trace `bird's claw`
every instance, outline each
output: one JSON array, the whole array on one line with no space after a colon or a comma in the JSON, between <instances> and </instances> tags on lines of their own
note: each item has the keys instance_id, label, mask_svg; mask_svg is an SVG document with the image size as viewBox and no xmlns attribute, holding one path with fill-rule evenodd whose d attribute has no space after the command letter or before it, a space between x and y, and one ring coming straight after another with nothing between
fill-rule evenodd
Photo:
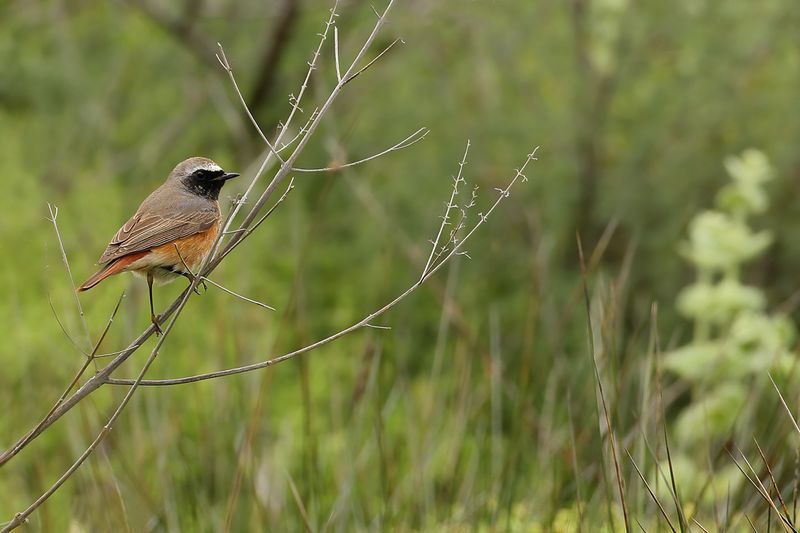
<instances>
[{"instance_id":1,"label":"bird's claw","mask_svg":"<svg viewBox=\"0 0 800 533\"><path fill-rule=\"evenodd\" d=\"M160 319L161 321L161 316L159 315L151 315L151 321L153 325L155 328L155 332L156 336L159 336L163 334L163 330L161 328L159 324Z\"/></svg>"},{"instance_id":2,"label":"bird's claw","mask_svg":"<svg viewBox=\"0 0 800 533\"><path fill-rule=\"evenodd\" d=\"M191 273L185 273L184 275L189 281L191 286L194 293L198 295L205 294L207 291L207 286L204 279ZM200 286L204 287L202 292L198 291Z\"/></svg>"},{"instance_id":3,"label":"bird's claw","mask_svg":"<svg viewBox=\"0 0 800 533\"><path fill-rule=\"evenodd\" d=\"M198 295L204 294L208 291L207 286L204 280L200 279L198 283L194 285L193 292ZM203 290L204 291L200 292L199 287L201 287L202 285Z\"/></svg>"}]
</instances>

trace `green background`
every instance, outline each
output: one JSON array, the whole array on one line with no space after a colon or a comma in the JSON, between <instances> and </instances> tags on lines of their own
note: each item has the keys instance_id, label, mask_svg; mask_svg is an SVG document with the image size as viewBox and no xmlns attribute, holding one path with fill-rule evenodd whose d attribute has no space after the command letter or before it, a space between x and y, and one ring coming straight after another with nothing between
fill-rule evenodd
<instances>
[{"instance_id":1,"label":"green background","mask_svg":"<svg viewBox=\"0 0 800 533\"><path fill-rule=\"evenodd\" d=\"M214 289L190 301L148 377L182 376L268 359L337 332L381 306L417 280L468 138L472 144L464 175L480 192L473 223L536 145L539 159L467 247L471 259L460 258L378 321L392 330L367 329L269 370L179 387L140 390L98 452L31 518L31 531L457 530L570 531L569 514L580 508L586 529L605 524L617 498L604 421L599 423L575 234L580 231L589 263L589 288L599 312L600 366L619 440L639 458L642 434L657 443L659 413L646 386L654 330L666 347L688 341L691 327L675 312L674 297L693 275L676 251L690 219L726 181L723 158L754 146L767 154L778 178L768 186L773 207L755 223L774 232L774 246L746 270L746 280L765 289L770 308L795 309L797 284L800 164L800 5L796 1L420 0L397 3L368 58L398 37L400 43L345 89L298 160L305 168L358 159L383 150L424 125L431 133L415 146L340 173L293 174L296 188L274 215L212 275L212 280L278 308L267 312ZM223 211L252 177L265 151L213 51L222 42L244 95L265 131L272 132L296 94L331 4L319 1L190 0L174 2L14 1L0 3L0 158L4 188L0 198L0 324L0 448L6 448L46 413L83 360L52 315L56 313L79 348L88 347L46 205L58 206L58 226L76 283L87 278L109 238L177 162L201 154L244 176L222 190ZM125 390L106 386L0 470L0 522L12 518L48 487L92 440ZM112 278L80 297L91 337L96 340L122 290L127 296L101 351L119 350L148 324L146 285L125 275ZM355 55L376 18L368 2L342 2L339 21L342 62ZM631 513L653 525L657 510L624 452L620 451ZM769 517L752 486L733 494L728 514L709 507L701 520L707 525L742 510L763 526ZM306 119L336 83L329 40L302 105ZM771 441L775 460L786 460L787 486L795 450L784 445L792 425L781 415L750 431ZM156 290L156 305L164 308L185 286L182 280ZM681 388L667 398L666 415L693 400ZM118 375L134 376L147 354L141 349ZM725 463L724 443L715 442L709 455Z\"/></svg>"}]
</instances>

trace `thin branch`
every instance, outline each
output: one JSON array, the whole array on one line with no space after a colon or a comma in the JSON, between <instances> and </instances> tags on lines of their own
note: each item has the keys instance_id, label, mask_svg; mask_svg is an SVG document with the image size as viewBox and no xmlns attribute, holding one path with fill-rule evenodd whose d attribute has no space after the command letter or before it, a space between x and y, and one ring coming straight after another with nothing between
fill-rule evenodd
<instances>
[{"instance_id":1,"label":"thin branch","mask_svg":"<svg viewBox=\"0 0 800 533\"><path fill-rule=\"evenodd\" d=\"M251 227L247 229L241 228L228 233L236 234L244 231L244 237L236 242L228 251L228 253L237 247L247 236L258 228L276 209L286 198L291 191L295 188L294 183L294 178L291 178L287 188L275 204Z\"/></svg>"},{"instance_id":2,"label":"thin branch","mask_svg":"<svg viewBox=\"0 0 800 533\"><path fill-rule=\"evenodd\" d=\"M261 138L268 147L272 154L283 164L284 162L277 150L273 146L261 129L246 103L233 73L233 70L226 56L223 48L221 44L217 42L218 50L216 56L219 62L226 71L244 109L246 114Z\"/></svg>"},{"instance_id":3,"label":"thin branch","mask_svg":"<svg viewBox=\"0 0 800 533\"><path fill-rule=\"evenodd\" d=\"M249 372L271 366L311 351L366 326L400 302L422 285L452 258L457 255L460 249L487 220L497 207L507 197L501 194L490 207L484 216L480 217L476 223L460 242L445 256L443 260L429 269L428 273L418 280L401 294L379 309L371 313L359 321L342 330L316 342L294 351L271 359L238 367L180 378L157 380L142 380L141 386L164 386L185 384ZM510 189L523 175L522 173L528 164L536 159L535 154L538 146L527 158L521 168L517 170L507 186L506 190ZM135 380L110 378L107 383L117 385L132 385Z\"/></svg>"},{"instance_id":4,"label":"thin branch","mask_svg":"<svg viewBox=\"0 0 800 533\"><path fill-rule=\"evenodd\" d=\"M206 277L202 277L201 280L206 281L220 289L225 292L233 296L245 301L273 311L276 309L268 305L259 301L249 298L237 293L210 279Z\"/></svg>"},{"instance_id":5,"label":"thin branch","mask_svg":"<svg viewBox=\"0 0 800 533\"><path fill-rule=\"evenodd\" d=\"M343 85L353 81L356 77L364 72L369 68L377 61L386 53L396 44L400 42L404 43L401 38L396 39L390 44L374 58L368 63L363 67L351 75L346 77L346 79L342 83Z\"/></svg>"},{"instance_id":6,"label":"thin branch","mask_svg":"<svg viewBox=\"0 0 800 533\"><path fill-rule=\"evenodd\" d=\"M293 168L292 171L304 173L327 172L334 172L345 168L352 167L371 161L389 153L398 151L411 146L424 139L430 130L426 127L422 127L401 141L390 147L380 152L356 161L344 164L334 166L318 168Z\"/></svg>"},{"instance_id":7,"label":"thin branch","mask_svg":"<svg viewBox=\"0 0 800 533\"><path fill-rule=\"evenodd\" d=\"M340 65L339 52L339 48L338 27L334 25L334 43L335 65L337 77L337 81L340 83L342 82L342 78Z\"/></svg>"},{"instance_id":8,"label":"thin branch","mask_svg":"<svg viewBox=\"0 0 800 533\"><path fill-rule=\"evenodd\" d=\"M297 140L305 134L310 123L315 119L318 112L320 111L318 107L314 109L314 110L307 121L299 130L297 134L291 139L283 143L281 146L277 147L277 152L282 152L290 146Z\"/></svg>"},{"instance_id":9,"label":"thin branch","mask_svg":"<svg viewBox=\"0 0 800 533\"><path fill-rule=\"evenodd\" d=\"M193 272L183 258L178 246L176 242L173 242L173 246L184 268L190 277L188 279L193 280L196 276L194 272Z\"/></svg>"},{"instance_id":10,"label":"thin branch","mask_svg":"<svg viewBox=\"0 0 800 533\"><path fill-rule=\"evenodd\" d=\"M79 353L85 357L88 357L88 355L78 344L72 337L66 329L57 312L53 303L52 298L48 291L48 302L52 313L55 320L59 326L62 332L67 339L70 343Z\"/></svg>"},{"instance_id":11,"label":"thin branch","mask_svg":"<svg viewBox=\"0 0 800 533\"><path fill-rule=\"evenodd\" d=\"M90 343L90 337L89 330L76 288L73 276L71 270L57 222L58 208L49 203L47 203L50 216L49 220L52 222L57 239L62 260L68 275L72 291L82 324L87 343Z\"/></svg>"},{"instance_id":12,"label":"thin branch","mask_svg":"<svg viewBox=\"0 0 800 533\"><path fill-rule=\"evenodd\" d=\"M454 185L449 199L446 205L445 213L442 217L442 222L440 225L436 236L432 243L431 251L425 265L422 270L421 280L425 276L432 264L436 250L445 226L447 225L450 213L454 206L454 200L458 192L458 184L464 180L462 176L470 146L469 139L466 144L465 150L459 165L459 169L454 181Z\"/></svg>"}]
</instances>

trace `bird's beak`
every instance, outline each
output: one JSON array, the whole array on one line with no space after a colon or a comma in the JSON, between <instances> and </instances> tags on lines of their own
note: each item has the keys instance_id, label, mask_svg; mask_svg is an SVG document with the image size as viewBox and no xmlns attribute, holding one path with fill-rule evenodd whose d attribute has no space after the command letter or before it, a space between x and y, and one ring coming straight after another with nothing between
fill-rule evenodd
<instances>
[{"instance_id":1,"label":"bird's beak","mask_svg":"<svg viewBox=\"0 0 800 533\"><path fill-rule=\"evenodd\" d=\"M241 174L235 173L226 173L222 175L216 178L215 177L215 181L221 181L223 182L228 180L234 178L238 177Z\"/></svg>"}]
</instances>

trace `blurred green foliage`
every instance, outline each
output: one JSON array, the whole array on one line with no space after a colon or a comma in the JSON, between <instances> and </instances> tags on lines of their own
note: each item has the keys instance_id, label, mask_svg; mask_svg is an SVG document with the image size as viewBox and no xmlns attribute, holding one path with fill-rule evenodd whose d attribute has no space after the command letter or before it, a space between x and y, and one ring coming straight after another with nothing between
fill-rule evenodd
<instances>
[{"instance_id":1,"label":"blurred green foliage","mask_svg":"<svg viewBox=\"0 0 800 533\"><path fill-rule=\"evenodd\" d=\"M695 488L690 494L702 494L707 501L720 500L739 487L744 479L734 464L727 465L722 472L711 473L704 466L709 442L729 438L736 430L754 425L748 416L762 416L758 409L744 411L748 398L748 389L761 381L762 388L769 371L780 377L793 375L797 362L794 352L795 327L783 313L768 314L765 309L765 296L759 288L743 285L741 278L742 265L765 252L772 239L768 231L754 232L749 226L749 218L769 208L765 186L774 176L764 153L749 148L739 157L727 157L725 166L732 181L721 189L717 197L717 209L699 213L689 225L689 241L682 246L682 253L697 271L697 281L680 292L677 299L677 309L694 323L694 336L690 343L667 354L664 363L667 369L690 381L692 385L692 402L681 411L674 422L678 454L675 462L687 466L675 475L681 486ZM699 490L711 478L711 490Z\"/></svg>"},{"instance_id":2,"label":"blurred green foliage","mask_svg":"<svg viewBox=\"0 0 800 533\"><path fill-rule=\"evenodd\" d=\"M706 319L719 322L720 308L794 310L800 252L799 146L800 6L795 0L635 2L622 0L416 1L398 3L371 57L398 36L405 40L347 88L300 161L306 167L358 159L390 146L423 125L432 131L421 144L342 173L297 176L296 190L270 220L214 274L217 282L278 307L271 315L215 290L193 299L152 369L152 377L180 376L266 359L339 330L382 305L417 278L467 137L473 142L465 177L479 187L481 209L535 145L541 146L528 183L516 190L468 247L469 254L380 320L393 329L365 331L268 371L181 387L140 391L97 454L33 517L31 530L244 531L263 529L493 529L572 531L573 522L619 529L619 509L604 423L599 427L574 234L580 230L587 253L596 354L619 439L645 471L664 458L661 444L650 454L640 435L657 442L660 429L653 370L658 350L645 350L656 328L672 348L692 339L673 298L693 275L675 252L688 225L693 259L737 249L753 263L739 272L738 292L721 285ZM213 52L221 41L247 100L253 102L262 79L268 80L255 116L268 132L287 114L289 95L296 92L330 4L322 1L187 0L183 2L13 1L0 3L0 153L6 190L0 197L0 225L3 338L0 343L0 449L8 446L46 412L82 361L52 314L56 313L80 349L89 348L47 212L48 201L59 207L58 223L75 281L89 275L107 240L178 161L193 155L210 156L225 167L251 176L264 152ZM107 387L66 417L0 471L0 521L31 503L83 450L125 391ZM81 296L91 339L97 339L121 290L128 294L103 350L118 350L147 324L146 295L141 284L120 276ZM727 213L747 210L770 235L749 232L734 216L696 215L725 183L719 162L750 145L763 149L777 178L767 188L736 178L747 159L727 164L736 181L717 197ZM790 426L764 387L756 387L771 409L746 429L773 452L778 472L791 472ZM696 515L703 524L746 526L741 509L761 526L770 518L744 483L730 499L729 516L698 506ZM352 57L375 19L368 2L342 2L339 24L343 58ZM625 454L620 455L633 516L656 516L655 508ZM665 414L671 421L697 404L684 379L665 386ZM336 80L329 47L303 107L307 117ZM720 224L729 226L732 242L711 251L702 238ZM705 460L723 469L731 464L720 443L706 443ZM756 314L735 328L744 338L765 328ZM156 291L162 308L183 288L181 281ZM692 424L673 439L702 440L703 431ZM708 294L685 295L680 308L710 302ZM288 29L276 61L268 59L282 25ZM132 375L144 359L139 353L120 374Z\"/></svg>"}]
</instances>

